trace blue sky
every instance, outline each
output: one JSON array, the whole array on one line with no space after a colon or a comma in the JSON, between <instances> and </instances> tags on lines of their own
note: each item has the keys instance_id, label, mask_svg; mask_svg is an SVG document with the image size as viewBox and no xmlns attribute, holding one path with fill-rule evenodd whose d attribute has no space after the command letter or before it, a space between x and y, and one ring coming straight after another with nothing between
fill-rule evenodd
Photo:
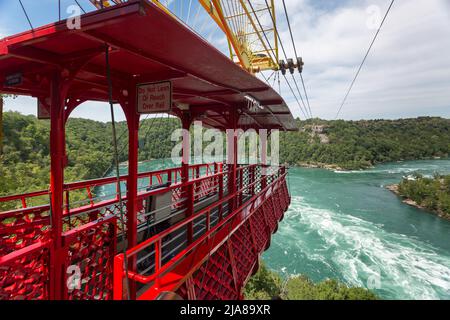
<instances>
[{"instance_id":1,"label":"blue sky","mask_svg":"<svg viewBox=\"0 0 450 320\"><path fill-rule=\"evenodd\" d=\"M345 119L397 118L423 116L437 116L450 117L450 6L449 0L396 0L391 12L358 80L340 116ZM297 47L305 62L304 77L310 98L313 115L328 119L334 119L340 103L375 32L378 18L384 14L390 0L286 0ZM226 54L227 48L225 38L202 10L198 11L197 1L193 0L189 11L189 0L169 0L171 8L186 22L189 13L189 25ZM0 38L29 29L29 25L17 0L0 0ZM35 27L58 20L58 0L22 0ZM106 104L85 103L76 110L73 116L109 121L109 114ZM36 114L36 102L32 98L20 97L14 100L7 99L5 109L30 114ZM276 0L280 33L289 56L294 56L280 1ZM302 115L287 86L282 83L281 92L295 116ZM74 0L61 0L63 17L67 6L75 4ZM78 0L86 11L93 9L88 0Z\"/></svg>"}]
</instances>

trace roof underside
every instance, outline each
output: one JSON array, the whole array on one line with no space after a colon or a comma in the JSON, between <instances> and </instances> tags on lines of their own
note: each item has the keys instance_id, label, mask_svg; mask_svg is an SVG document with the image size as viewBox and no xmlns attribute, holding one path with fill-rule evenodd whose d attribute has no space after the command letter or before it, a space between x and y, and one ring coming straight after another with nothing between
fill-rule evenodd
<instances>
[{"instance_id":1,"label":"roof underside","mask_svg":"<svg viewBox=\"0 0 450 320\"><path fill-rule=\"evenodd\" d=\"M238 66L182 23L171 17L146 0L133 0L123 4L81 16L81 29L68 30L66 20L0 40L0 92L44 98L49 97L50 87L50 76L56 69L71 74L72 70L76 70L67 97L71 99L102 101L108 101L105 59L105 43L111 47L110 62L115 100L132 83L140 83L170 80L173 86L173 114L177 116L178 105L189 105L190 111L194 118L203 120L204 125L224 129L228 127L223 115L233 108L239 109L241 114L238 125L242 128L296 130L296 124L290 111L283 99L268 85ZM247 109L246 95L252 96L264 107L256 111ZM22 75L21 83L9 87L5 82L7 77L18 73Z\"/></svg>"}]
</instances>

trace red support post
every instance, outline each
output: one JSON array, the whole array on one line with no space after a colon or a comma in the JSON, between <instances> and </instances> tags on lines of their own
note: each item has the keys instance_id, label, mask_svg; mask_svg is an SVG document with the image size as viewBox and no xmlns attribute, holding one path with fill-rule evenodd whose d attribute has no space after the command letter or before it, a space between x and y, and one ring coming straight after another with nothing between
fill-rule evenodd
<instances>
[{"instance_id":1,"label":"red support post","mask_svg":"<svg viewBox=\"0 0 450 320\"><path fill-rule=\"evenodd\" d=\"M190 134L189 130L192 122L190 114L186 112L182 114L182 127L183 131L182 154L182 167L181 178L182 184L188 183L189 179L189 171L190 149ZM194 212L194 183L183 188L183 194L185 195L186 217L190 217ZM193 242L193 221L187 225L187 239L189 244Z\"/></svg>"},{"instance_id":2,"label":"red support post","mask_svg":"<svg viewBox=\"0 0 450 320\"><path fill-rule=\"evenodd\" d=\"M243 181L244 172L245 171L241 170L239 172L239 187L238 189L242 190L239 194L238 198L239 202L238 207L242 205L243 201L243 196L244 180Z\"/></svg>"},{"instance_id":3,"label":"red support post","mask_svg":"<svg viewBox=\"0 0 450 320\"><path fill-rule=\"evenodd\" d=\"M62 299L64 272L63 268L64 262L64 257L62 237L63 229L63 204L64 180L65 134L64 121L65 87L59 71L54 73L51 83L51 90L50 94L51 100L51 108L50 113L51 117L50 124L50 154L51 158L50 171L51 213L53 240L52 260L50 274L50 298L54 300L58 300Z\"/></svg>"},{"instance_id":4,"label":"red support post","mask_svg":"<svg viewBox=\"0 0 450 320\"><path fill-rule=\"evenodd\" d=\"M218 172L220 172L223 174L218 177L218 192L219 200L222 200L224 196L224 177L222 165L220 165L220 168L218 165ZM223 217L223 204L221 204L218 210L219 222L222 221Z\"/></svg>"},{"instance_id":5,"label":"red support post","mask_svg":"<svg viewBox=\"0 0 450 320\"><path fill-rule=\"evenodd\" d=\"M129 133L128 167L127 188L127 233L128 247L129 249L137 245L137 224L138 202L137 196L138 192L138 166L139 122L140 116L136 113L135 97L132 93L128 100L128 105L122 106L127 113L127 121ZM130 298L134 301L136 298L136 284L134 281L130 281ZM132 271L136 271L136 256L130 258L128 262L128 268ZM135 92L132 89L128 92Z\"/></svg>"},{"instance_id":6,"label":"red support post","mask_svg":"<svg viewBox=\"0 0 450 320\"><path fill-rule=\"evenodd\" d=\"M238 138L236 130L237 130L238 116L236 109L230 109L230 123L232 130L227 131L227 150L228 174L228 193L232 194L236 192L237 165L238 159ZM233 198L229 204L229 214L236 208L236 198Z\"/></svg>"},{"instance_id":7,"label":"red support post","mask_svg":"<svg viewBox=\"0 0 450 320\"><path fill-rule=\"evenodd\" d=\"M261 171L261 189L264 189L267 185L267 179L266 181L267 175L267 167L266 169L267 161L267 131L266 129L262 129L261 131L260 129L260 140L261 148L260 146L261 158L261 162L262 166Z\"/></svg>"},{"instance_id":8,"label":"red support post","mask_svg":"<svg viewBox=\"0 0 450 320\"><path fill-rule=\"evenodd\" d=\"M124 259L123 254L119 254L121 255L117 255L114 257L113 270L114 270L113 275L113 299L116 300L123 300L125 295L124 294L123 287L124 277Z\"/></svg>"},{"instance_id":9,"label":"red support post","mask_svg":"<svg viewBox=\"0 0 450 320\"><path fill-rule=\"evenodd\" d=\"M249 172L249 184L251 185L250 192L250 193L252 197L255 193L255 185L253 184L255 181L255 166L251 166Z\"/></svg>"}]
</instances>

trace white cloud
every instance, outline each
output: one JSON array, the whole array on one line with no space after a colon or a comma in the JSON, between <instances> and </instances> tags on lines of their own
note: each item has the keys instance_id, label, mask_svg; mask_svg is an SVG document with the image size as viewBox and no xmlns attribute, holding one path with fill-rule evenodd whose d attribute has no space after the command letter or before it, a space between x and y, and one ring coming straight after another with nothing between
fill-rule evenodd
<instances>
[{"instance_id":1,"label":"white cloud","mask_svg":"<svg viewBox=\"0 0 450 320\"><path fill-rule=\"evenodd\" d=\"M450 0L397 0L382 30L343 110L341 116L346 119L411 117L422 115L437 115L450 117L450 26ZM374 34L375 30L368 28L367 23L371 16L367 9L375 4L383 16L391 0L353 0L339 1L317 0L286 0L297 47L305 62L304 76L310 97L313 114L323 118L334 118L336 112ZM195 24L198 32L204 25L202 35L227 54L228 48L224 36L214 31L218 28L204 14L200 15ZM87 103L75 111L74 115L107 121L106 110L93 103ZM294 57L293 51L280 0L276 1L278 13L279 29L289 57ZM36 102L28 97L6 102L6 108L35 114ZM294 99L286 85L282 85L282 94L296 116L300 114ZM4 27L0 25L0 36Z\"/></svg>"},{"instance_id":2,"label":"white cloud","mask_svg":"<svg viewBox=\"0 0 450 320\"><path fill-rule=\"evenodd\" d=\"M108 103L94 102L85 102L79 106L74 110L70 116L72 118L85 118L105 122L111 121L110 109ZM30 115L37 115L37 102L36 98L25 96L21 96L14 99L12 98L7 98L5 102L5 111L17 111L23 114ZM120 106L115 105L115 115L116 121L121 121L125 120L125 116Z\"/></svg>"},{"instance_id":3,"label":"white cloud","mask_svg":"<svg viewBox=\"0 0 450 320\"><path fill-rule=\"evenodd\" d=\"M450 50L450 34L449 3L445 0L396 1L390 13L342 113L343 118L404 117L422 115L437 115L450 116L450 60L447 55ZM313 1L302 1L288 0L296 42L306 63L304 74L309 89L314 115L327 118L333 118L375 32L367 27L367 8L372 5L378 5L383 16L389 2L385 0L357 1L351 2L344 7L338 7L329 11L315 9L312 5ZM287 29L282 34L286 47L291 48ZM294 103L289 103L293 111L299 110ZM293 56L293 50L289 48L289 54Z\"/></svg>"}]
</instances>

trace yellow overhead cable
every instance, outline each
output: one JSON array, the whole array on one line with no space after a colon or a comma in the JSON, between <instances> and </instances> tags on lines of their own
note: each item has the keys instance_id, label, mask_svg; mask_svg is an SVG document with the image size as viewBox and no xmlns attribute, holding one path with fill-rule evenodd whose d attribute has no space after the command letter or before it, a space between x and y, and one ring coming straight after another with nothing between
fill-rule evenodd
<instances>
[{"instance_id":1,"label":"yellow overhead cable","mask_svg":"<svg viewBox=\"0 0 450 320\"><path fill-rule=\"evenodd\" d=\"M243 68L252 73L268 70L279 70L278 57L278 43L276 35L276 26L271 19L266 19L268 26L264 26L254 21L267 15L271 15L275 17L275 9L274 0L270 0L269 8L262 0L198 0L199 3L207 13L224 33L226 35L230 49L230 57ZM93 5L99 9L126 2L125 0L89 0ZM177 15L168 8L169 1L153 0L148 0L156 5L165 12L174 17Z\"/></svg>"}]
</instances>

